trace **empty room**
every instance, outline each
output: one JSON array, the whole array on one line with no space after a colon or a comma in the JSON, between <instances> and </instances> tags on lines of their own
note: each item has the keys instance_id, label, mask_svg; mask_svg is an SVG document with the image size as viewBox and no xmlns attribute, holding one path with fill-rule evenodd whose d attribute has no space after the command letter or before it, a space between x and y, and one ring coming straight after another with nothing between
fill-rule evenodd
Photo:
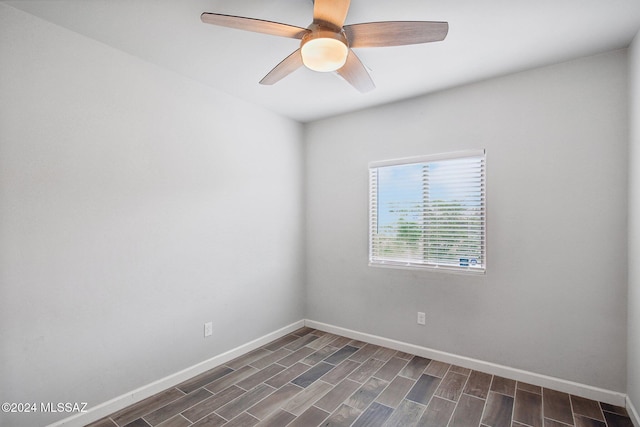
<instances>
[{"instance_id":1,"label":"empty room","mask_svg":"<svg viewBox=\"0 0 640 427\"><path fill-rule=\"evenodd\" d=\"M636 0L477 1L253 0L0 0L0 426L184 427L225 426L640 427L640 219L640 3Z\"/></svg>"}]
</instances>

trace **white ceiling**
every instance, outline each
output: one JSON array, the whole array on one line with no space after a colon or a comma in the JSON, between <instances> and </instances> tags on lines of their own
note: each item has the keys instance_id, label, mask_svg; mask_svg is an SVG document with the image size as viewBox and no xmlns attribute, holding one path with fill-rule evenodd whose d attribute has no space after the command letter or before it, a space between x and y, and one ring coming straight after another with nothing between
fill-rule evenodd
<instances>
[{"instance_id":1,"label":"white ceiling","mask_svg":"<svg viewBox=\"0 0 640 427\"><path fill-rule=\"evenodd\" d=\"M258 18L305 27L312 21L313 0L2 0L7 4L153 63L302 122L415 96L490 77L627 46L640 27L640 0L353 0L345 24L390 20L423 20L448 21L451 29L443 42L420 45L384 48L358 49L356 53L370 70L377 88L366 94L359 93L333 73L316 73L302 68L273 86L258 85L258 81L283 59L298 47L300 41L202 24L199 15L205 11Z\"/></svg>"}]
</instances>

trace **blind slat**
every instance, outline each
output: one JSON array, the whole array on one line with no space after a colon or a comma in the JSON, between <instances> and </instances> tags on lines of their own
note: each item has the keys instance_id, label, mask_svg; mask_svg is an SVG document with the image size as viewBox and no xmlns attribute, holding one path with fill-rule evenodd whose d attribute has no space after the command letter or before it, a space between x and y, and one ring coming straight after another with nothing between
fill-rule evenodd
<instances>
[{"instance_id":1,"label":"blind slat","mask_svg":"<svg viewBox=\"0 0 640 427\"><path fill-rule=\"evenodd\" d=\"M403 266L416 266L471 271L485 271L486 210L485 155L474 154L460 157L445 154L436 156L437 160L412 163L404 159L396 165L391 162L377 162L380 166L370 166L370 263Z\"/></svg>"}]
</instances>

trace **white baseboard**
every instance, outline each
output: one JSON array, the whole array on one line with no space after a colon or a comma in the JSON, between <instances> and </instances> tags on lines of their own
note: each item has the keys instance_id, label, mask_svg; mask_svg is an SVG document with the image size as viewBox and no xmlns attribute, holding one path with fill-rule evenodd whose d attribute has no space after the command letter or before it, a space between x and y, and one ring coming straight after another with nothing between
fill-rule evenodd
<instances>
[{"instance_id":1,"label":"white baseboard","mask_svg":"<svg viewBox=\"0 0 640 427\"><path fill-rule=\"evenodd\" d=\"M98 420L167 389L175 386L193 377L271 342L304 326L304 319L296 322L235 348L178 372L115 398L91 408L87 412L78 414L49 425L48 427L56 427L60 426L71 427L81 427Z\"/></svg>"},{"instance_id":2,"label":"white baseboard","mask_svg":"<svg viewBox=\"0 0 640 427\"><path fill-rule=\"evenodd\" d=\"M640 426L640 417L636 409L628 396L627 395L626 402L626 408L629 415L633 423L636 427Z\"/></svg>"},{"instance_id":3,"label":"white baseboard","mask_svg":"<svg viewBox=\"0 0 640 427\"><path fill-rule=\"evenodd\" d=\"M390 348L401 351L483 372L504 377L531 384L553 389L578 396L618 406L624 407L630 405L626 394L599 388L553 377L492 363L457 355L378 336L351 330L311 320L305 320L305 326L357 340Z\"/></svg>"}]
</instances>

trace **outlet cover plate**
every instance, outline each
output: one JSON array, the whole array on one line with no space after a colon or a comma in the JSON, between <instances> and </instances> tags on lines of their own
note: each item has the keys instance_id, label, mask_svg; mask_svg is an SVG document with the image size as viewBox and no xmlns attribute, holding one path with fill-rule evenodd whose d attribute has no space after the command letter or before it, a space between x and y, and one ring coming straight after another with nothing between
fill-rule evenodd
<instances>
[{"instance_id":1,"label":"outlet cover plate","mask_svg":"<svg viewBox=\"0 0 640 427\"><path fill-rule=\"evenodd\" d=\"M421 325L425 325L426 321L426 314L423 312L418 312L417 315L417 323Z\"/></svg>"}]
</instances>

